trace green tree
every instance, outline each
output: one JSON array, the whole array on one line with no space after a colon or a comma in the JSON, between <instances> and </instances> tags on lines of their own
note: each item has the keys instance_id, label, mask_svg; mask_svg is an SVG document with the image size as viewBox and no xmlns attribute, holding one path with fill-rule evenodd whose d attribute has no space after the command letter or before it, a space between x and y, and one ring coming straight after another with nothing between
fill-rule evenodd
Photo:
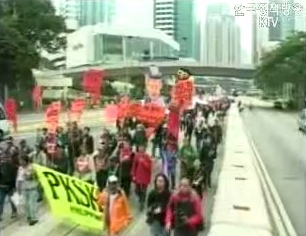
<instances>
[{"instance_id":1,"label":"green tree","mask_svg":"<svg viewBox=\"0 0 306 236\"><path fill-rule=\"evenodd\" d=\"M65 37L62 36L66 31L65 23L63 18L55 15L55 10L49 0L2 0L0 3L0 69L1 73L0 78L0 96L3 96L4 86L7 86L11 89L18 87L27 87L33 83L33 78L31 69L39 67L40 52L45 49L47 52L54 53L65 47Z\"/></svg>"},{"instance_id":2,"label":"green tree","mask_svg":"<svg viewBox=\"0 0 306 236\"><path fill-rule=\"evenodd\" d=\"M261 59L261 63L256 69L255 78L255 82L262 88L277 89L281 88L285 82L293 83L297 88L305 88L306 82L306 32L296 32L282 42L273 50L265 54ZM305 92L299 90L300 96Z\"/></svg>"}]
</instances>

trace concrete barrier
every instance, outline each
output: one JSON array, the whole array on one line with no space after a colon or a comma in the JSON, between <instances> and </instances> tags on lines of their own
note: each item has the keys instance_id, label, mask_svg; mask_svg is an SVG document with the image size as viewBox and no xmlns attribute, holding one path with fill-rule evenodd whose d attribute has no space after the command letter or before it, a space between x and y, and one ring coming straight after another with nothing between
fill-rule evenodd
<instances>
[{"instance_id":1,"label":"concrete barrier","mask_svg":"<svg viewBox=\"0 0 306 236\"><path fill-rule=\"evenodd\" d=\"M273 230L268 211L268 207L265 200L263 191L261 187L261 183L254 165L254 153L247 137L240 115L236 106L233 106L229 112L228 124L227 128L225 150L225 154L219 179L217 191L215 197L212 216L210 225L209 236L239 236L243 235L248 236L273 236Z\"/></svg>"}]
</instances>

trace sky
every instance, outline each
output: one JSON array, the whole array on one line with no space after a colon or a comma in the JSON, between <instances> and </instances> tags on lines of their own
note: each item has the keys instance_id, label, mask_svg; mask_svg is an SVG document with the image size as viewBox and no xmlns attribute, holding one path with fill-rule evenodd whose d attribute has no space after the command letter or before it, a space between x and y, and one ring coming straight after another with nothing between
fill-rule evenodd
<instances>
[{"instance_id":1,"label":"sky","mask_svg":"<svg viewBox=\"0 0 306 236\"><path fill-rule=\"evenodd\" d=\"M141 27L153 27L153 0L117 0L118 14L115 22L119 24L135 25ZM235 18L236 22L240 26L241 30L242 39L241 40L242 45L242 49L250 53L251 51L251 38L252 34L251 29L251 14L245 14L245 16L240 16ZM198 7L197 17L201 18L205 18L205 10L207 5L211 3L226 3L230 5L234 15L234 8L235 4L244 4L248 3L247 0L229 0L225 1L211 0L190 0L193 1L197 1Z\"/></svg>"},{"instance_id":2,"label":"sky","mask_svg":"<svg viewBox=\"0 0 306 236\"><path fill-rule=\"evenodd\" d=\"M153 27L153 0L114 0L116 1L117 9L117 16L115 22L115 23L120 24L133 25L146 28L146 27L151 28Z\"/></svg>"}]
</instances>

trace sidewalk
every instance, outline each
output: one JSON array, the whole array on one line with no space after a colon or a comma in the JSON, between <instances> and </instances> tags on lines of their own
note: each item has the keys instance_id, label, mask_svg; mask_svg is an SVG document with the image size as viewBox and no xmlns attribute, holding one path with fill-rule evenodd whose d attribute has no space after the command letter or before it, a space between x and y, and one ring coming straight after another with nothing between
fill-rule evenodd
<instances>
[{"instance_id":1,"label":"sidewalk","mask_svg":"<svg viewBox=\"0 0 306 236\"><path fill-rule=\"evenodd\" d=\"M233 105L229 112L224 161L222 166L213 208L213 212L209 236L221 236L225 235L238 236L242 235L253 236L273 236L273 231L268 212L268 207L266 203L263 191L254 160L255 156L245 131L237 106Z\"/></svg>"}]
</instances>

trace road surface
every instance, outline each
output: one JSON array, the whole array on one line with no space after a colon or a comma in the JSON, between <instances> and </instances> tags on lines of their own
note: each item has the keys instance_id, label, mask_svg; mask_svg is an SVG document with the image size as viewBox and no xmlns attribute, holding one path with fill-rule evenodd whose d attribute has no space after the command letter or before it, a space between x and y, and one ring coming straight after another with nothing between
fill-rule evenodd
<instances>
[{"instance_id":1,"label":"road surface","mask_svg":"<svg viewBox=\"0 0 306 236\"><path fill-rule=\"evenodd\" d=\"M254 109L251 111L245 110L242 116L247 128L256 147L275 186L286 210L298 235L301 236L306 236L306 229L305 225L306 219L306 135L299 131L297 125L296 116L290 113L286 113L279 111L263 109Z\"/></svg>"}]
</instances>

